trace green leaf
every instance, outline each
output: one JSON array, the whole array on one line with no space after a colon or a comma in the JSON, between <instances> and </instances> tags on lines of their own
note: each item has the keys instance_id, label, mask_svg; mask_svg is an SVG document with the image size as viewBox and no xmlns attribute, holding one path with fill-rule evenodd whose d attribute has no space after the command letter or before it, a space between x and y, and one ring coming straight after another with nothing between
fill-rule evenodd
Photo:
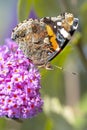
<instances>
[{"instance_id":1,"label":"green leaf","mask_svg":"<svg viewBox=\"0 0 87 130\"><path fill-rule=\"evenodd\" d=\"M0 130L5 130L6 128L6 120L4 118L0 118Z\"/></svg>"},{"instance_id":2,"label":"green leaf","mask_svg":"<svg viewBox=\"0 0 87 130\"><path fill-rule=\"evenodd\" d=\"M80 43L81 43L82 35L80 32L79 32L75 33L75 34L73 38L72 44L76 45Z\"/></svg>"},{"instance_id":3,"label":"green leaf","mask_svg":"<svg viewBox=\"0 0 87 130\"><path fill-rule=\"evenodd\" d=\"M32 0L19 0L18 3L18 15L19 21L22 21L28 18L30 10L31 10L32 4Z\"/></svg>"},{"instance_id":4,"label":"green leaf","mask_svg":"<svg viewBox=\"0 0 87 130\"><path fill-rule=\"evenodd\" d=\"M43 130L52 130L53 124L52 120L49 118L47 118L45 126L45 129Z\"/></svg>"}]
</instances>

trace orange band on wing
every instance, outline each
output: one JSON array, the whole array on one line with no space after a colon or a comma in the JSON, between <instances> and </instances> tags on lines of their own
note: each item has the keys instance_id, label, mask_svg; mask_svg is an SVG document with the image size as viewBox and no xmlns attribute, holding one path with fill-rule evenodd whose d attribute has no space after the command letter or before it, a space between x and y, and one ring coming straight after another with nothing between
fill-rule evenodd
<instances>
[{"instance_id":1,"label":"orange band on wing","mask_svg":"<svg viewBox=\"0 0 87 130\"><path fill-rule=\"evenodd\" d=\"M50 39L51 45L52 43L52 47L55 51L58 47L59 48L58 42L56 40L56 36L53 31L49 25L46 25L46 29L49 36L51 36Z\"/></svg>"}]
</instances>

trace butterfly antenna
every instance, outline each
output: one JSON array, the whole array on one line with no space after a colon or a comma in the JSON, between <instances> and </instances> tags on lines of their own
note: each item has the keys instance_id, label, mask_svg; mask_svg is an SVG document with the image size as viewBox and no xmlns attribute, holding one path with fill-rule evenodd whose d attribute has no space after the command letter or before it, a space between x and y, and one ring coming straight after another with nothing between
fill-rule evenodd
<instances>
[{"instance_id":1,"label":"butterfly antenna","mask_svg":"<svg viewBox=\"0 0 87 130\"><path fill-rule=\"evenodd\" d=\"M70 72L65 69L64 68L60 66L54 65L55 67L63 71L65 71L74 75L78 75L78 73L74 72Z\"/></svg>"}]
</instances>

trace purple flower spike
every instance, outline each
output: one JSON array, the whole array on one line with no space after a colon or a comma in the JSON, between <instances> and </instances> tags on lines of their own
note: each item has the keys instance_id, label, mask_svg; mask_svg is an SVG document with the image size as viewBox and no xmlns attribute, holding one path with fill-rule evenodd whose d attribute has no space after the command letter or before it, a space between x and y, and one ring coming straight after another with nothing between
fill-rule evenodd
<instances>
[{"instance_id":1,"label":"purple flower spike","mask_svg":"<svg viewBox=\"0 0 87 130\"><path fill-rule=\"evenodd\" d=\"M35 13L34 9L31 9L29 16L29 18L36 19L37 17L36 13Z\"/></svg>"},{"instance_id":2,"label":"purple flower spike","mask_svg":"<svg viewBox=\"0 0 87 130\"><path fill-rule=\"evenodd\" d=\"M7 39L6 44L7 45L0 46L0 117L7 116L5 117L14 118L19 118L21 119L26 118L30 118L36 115L40 112L42 111L43 100L41 98L40 93L39 91L41 87L40 84L40 75L38 71L30 60L26 58L26 57L22 52L17 46L18 45L9 39Z\"/></svg>"}]
</instances>

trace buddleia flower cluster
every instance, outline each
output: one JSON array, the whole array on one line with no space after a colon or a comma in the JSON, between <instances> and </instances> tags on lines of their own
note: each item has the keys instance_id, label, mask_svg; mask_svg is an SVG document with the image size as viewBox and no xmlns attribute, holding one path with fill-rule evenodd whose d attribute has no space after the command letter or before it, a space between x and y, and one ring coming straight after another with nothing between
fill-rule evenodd
<instances>
[{"instance_id":1,"label":"buddleia flower cluster","mask_svg":"<svg viewBox=\"0 0 87 130\"><path fill-rule=\"evenodd\" d=\"M0 117L5 117L5 116L9 118L21 118L23 119L30 118L36 115L40 112L42 111L43 101L41 98L40 91L41 86L40 84L40 80L41 78L38 70L31 61L32 60L27 59L25 55L23 53L18 47L17 44L9 39L7 39L5 44L1 46L0 47Z\"/></svg>"}]
</instances>

